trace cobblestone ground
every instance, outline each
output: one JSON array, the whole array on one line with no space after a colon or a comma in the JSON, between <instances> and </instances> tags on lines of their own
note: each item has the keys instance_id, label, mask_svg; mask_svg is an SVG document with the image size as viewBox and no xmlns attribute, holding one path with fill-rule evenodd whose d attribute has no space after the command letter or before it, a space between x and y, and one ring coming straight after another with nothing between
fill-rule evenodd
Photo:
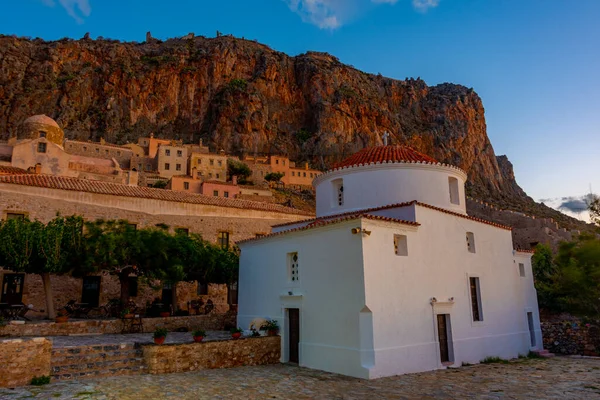
<instances>
[{"instance_id":1,"label":"cobblestone ground","mask_svg":"<svg viewBox=\"0 0 600 400\"><path fill-rule=\"evenodd\" d=\"M311 370L290 365L280 365L213 370L183 374L128 376L76 382L61 382L39 387L27 387L14 390L0 389L0 399L116 399L120 400L189 399L457 399L600 399L600 359L578 359L561 357L547 360L530 359L513 361L507 364L487 364L367 381Z\"/></svg>"}]
</instances>

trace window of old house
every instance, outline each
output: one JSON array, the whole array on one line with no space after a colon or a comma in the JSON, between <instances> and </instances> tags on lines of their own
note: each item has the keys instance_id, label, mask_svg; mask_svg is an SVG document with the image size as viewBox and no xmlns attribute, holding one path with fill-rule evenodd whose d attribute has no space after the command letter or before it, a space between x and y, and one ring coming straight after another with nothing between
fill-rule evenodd
<instances>
[{"instance_id":1,"label":"window of old house","mask_svg":"<svg viewBox=\"0 0 600 400\"><path fill-rule=\"evenodd\" d=\"M165 155L168 156L170 156L170 149L166 149L165 151Z\"/></svg>"},{"instance_id":2,"label":"window of old house","mask_svg":"<svg viewBox=\"0 0 600 400\"><path fill-rule=\"evenodd\" d=\"M468 232L466 233L466 237L467 247L469 252L474 253L476 252L475 246L474 233L470 232Z\"/></svg>"},{"instance_id":3,"label":"window of old house","mask_svg":"<svg viewBox=\"0 0 600 400\"><path fill-rule=\"evenodd\" d=\"M407 236L405 235L394 235L394 250L396 255L401 256L408 256Z\"/></svg>"},{"instance_id":4,"label":"window of old house","mask_svg":"<svg viewBox=\"0 0 600 400\"><path fill-rule=\"evenodd\" d=\"M520 277L525 277L525 267L523 263L519 263L518 265L519 267L519 271Z\"/></svg>"},{"instance_id":5,"label":"window of old house","mask_svg":"<svg viewBox=\"0 0 600 400\"><path fill-rule=\"evenodd\" d=\"M138 169L141 171L143 171L142 166L142 164L138 164Z\"/></svg>"},{"instance_id":6,"label":"window of old house","mask_svg":"<svg viewBox=\"0 0 600 400\"><path fill-rule=\"evenodd\" d=\"M292 253L288 253L288 277L290 281L294 282L298 282L300 277L299 276L299 259L297 251Z\"/></svg>"},{"instance_id":7,"label":"window of old house","mask_svg":"<svg viewBox=\"0 0 600 400\"><path fill-rule=\"evenodd\" d=\"M212 179L213 178L213 174L211 171L209 174L209 178Z\"/></svg>"},{"instance_id":8,"label":"window of old house","mask_svg":"<svg viewBox=\"0 0 600 400\"><path fill-rule=\"evenodd\" d=\"M470 288L470 292L472 311L472 317L473 321L477 322L479 321L483 321L482 305L481 300L480 282L478 277L470 277L469 280Z\"/></svg>"},{"instance_id":9,"label":"window of old house","mask_svg":"<svg viewBox=\"0 0 600 400\"><path fill-rule=\"evenodd\" d=\"M333 193L334 202L331 206L343 206L344 204L344 194L343 179L339 178L341 179L336 179L332 181Z\"/></svg>"},{"instance_id":10,"label":"window of old house","mask_svg":"<svg viewBox=\"0 0 600 400\"><path fill-rule=\"evenodd\" d=\"M184 188L185 190L189 190L189 182L184 182Z\"/></svg>"},{"instance_id":11,"label":"window of old house","mask_svg":"<svg viewBox=\"0 0 600 400\"><path fill-rule=\"evenodd\" d=\"M182 157L182 150L177 150L177 157Z\"/></svg>"},{"instance_id":12,"label":"window of old house","mask_svg":"<svg viewBox=\"0 0 600 400\"><path fill-rule=\"evenodd\" d=\"M219 195L219 194L218 190L214 190L213 192L213 196L218 197Z\"/></svg>"},{"instance_id":13,"label":"window of old house","mask_svg":"<svg viewBox=\"0 0 600 400\"><path fill-rule=\"evenodd\" d=\"M307 176L305 171L304 173L303 171L303 177L306 177Z\"/></svg>"},{"instance_id":14,"label":"window of old house","mask_svg":"<svg viewBox=\"0 0 600 400\"><path fill-rule=\"evenodd\" d=\"M170 170L170 164L169 163L165 163L165 170Z\"/></svg>"},{"instance_id":15,"label":"window of old house","mask_svg":"<svg viewBox=\"0 0 600 400\"><path fill-rule=\"evenodd\" d=\"M47 149L47 144L44 142L39 142L37 146L37 152L42 153L46 153Z\"/></svg>"},{"instance_id":16,"label":"window of old house","mask_svg":"<svg viewBox=\"0 0 600 400\"><path fill-rule=\"evenodd\" d=\"M221 231L223 232L219 232L217 240L218 245L225 249L229 248L229 232L227 232Z\"/></svg>"},{"instance_id":17,"label":"window of old house","mask_svg":"<svg viewBox=\"0 0 600 400\"><path fill-rule=\"evenodd\" d=\"M279 160L277 160L279 159L275 160L277 165L279 164Z\"/></svg>"},{"instance_id":18,"label":"window of old house","mask_svg":"<svg viewBox=\"0 0 600 400\"><path fill-rule=\"evenodd\" d=\"M15 213L7 212L6 215L6 219L8 220L13 219L24 220L25 218L25 214L23 213Z\"/></svg>"},{"instance_id":19,"label":"window of old house","mask_svg":"<svg viewBox=\"0 0 600 400\"><path fill-rule=\"evenodd\" d=\"M205 282L198 281L197 291L197 295L208 295L208 284Z\"/></svg>"},{"instance_id":20,"label":"window of old house","mask_svg":"<svg viewBox=\"0 0 600 400\"><path fill-rule=\"evenodd\" d=\"M100 152L100 149L99 148L95 148L95 152L98 153Z\"/></svg>"},{"instance_id":21,"label":"window of old house","mask_svg":"<svg viewBox=\"0 0 600 400\"><path fill-rule=\"evenodd\" d=\"M218 173L216 173L216 179L219 179L220 178L220 174Z\"/></svg>"},{"instance_id":22,"label":"window of old house","mask_svg":"<svg viewBox=\"0 0 600 400\"><path fill-rule=\"evenodd\" d=\"M224 197L227 198L229 197L229 192L228 191L224 191Z\"/></svg>"},{"instance_id":23,"label":"window of old house","mask_svg":"<svg viewBox=\"0 0 600 400\"><path fill-rule=\"evenodd\" d=\"M175 231L176 234L188 236L189 234L189 229L187 228L176 228Z\"/></svg>"},{"instance_id":24,"label":"window of old house","mask_svg":"<svg viewBox=\"0 0 600 400\"><path fill-rule=\"evenodd\" d=\"M210 158L209 163L212 167L214 165L214 161L215 160L211 159Z\"/></svg>"},{"instance_id":25,"label":"window of old house","mask_svg":"<svg viewBox=\"0 0 600 400\"><path fill-rule=\"evenodd\" d=\"M146 171L151 171L152 169L151 164L146 164Z\"/></svg>"},{"instance_id":26,"label":"window of old house","mask_svg":"<svg viewBox=\"0 0 600 400\"><path fill-rule=\"evenodd\" d=\"M181 164L176 164L176 171L181 171Z\"/></svg>"},{"instance_id":27,"label":"window of old house","mask_svg":"<svg viewBox=\"0 0 600 400\"><path fill-rule=\"evenodd\" d=\"M41 138L45 138L46 136L46 132L42 131L39 132L39 137Z\"/></svg>"},{"instance_id":28,"label":"window of old house","mask_svg":"<svg viewBox=\"0 0 600 400\"><path fill-rule=\"evenodd\" d=\"M295 172L293 170L291 174L293 175L291 176L295 176Z\"/></svg>"},{"instance_id":29,"label":"window of old house","mask_svg":"<svg viewBox=\"0 0 600 400\"><path fill-rule=\"evenodd\" d=\"M457 205L460 204L458 179L453 177L448 177L449 186L450 202Z\"/></svg>"},{"instance_id":30,"label":"window of old house","mask_svg":"<svg viewBox=\"0 0 600 400\"><path fill-rule=\"evenodd\" d=\"M87 147L85 146L83 146L83 150L86 151L87 151Z\"/></svg>"},{"instance_id":31,"label":"window of old house","mask_svg":"<svg viewBox=\"0 0 600 400\"><path fill-rule=\"evenodd\" d=\"M218 166L222 166L222 161L220 160L218 160Z\"/></svg>"}]
</instances>

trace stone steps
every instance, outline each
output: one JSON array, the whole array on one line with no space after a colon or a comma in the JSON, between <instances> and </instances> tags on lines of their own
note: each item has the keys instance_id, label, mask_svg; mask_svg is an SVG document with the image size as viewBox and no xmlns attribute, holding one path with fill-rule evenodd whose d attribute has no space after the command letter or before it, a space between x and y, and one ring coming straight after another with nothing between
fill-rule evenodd
<instances>
[{"instance_id":1,"label":"stone steps","mask_svg":"<svg viewBox=\"0 0 600 400\"><path fill-rule=\"evenodd\" d=\"M550 358L555 357L555 354L549 352L549 351L545 349L543 350L533 351L533 353L537 354L541 357L546 358Z\"/></svg>"},{"instance_id":2,"label":"stone steps","mask_svg":"<svg viewBox=\"0 0 600 400\"><path fill-rule=\"evenodd\" d=\"M123 344L119 345L89 346L80 346L57 348L52 349L51 364L52 377L56 380L63 380L108 377L111 376L140 374L146 372L147 368L144 363L143 353L140 347L133 344Z\"/></svg>"}]
</instances>

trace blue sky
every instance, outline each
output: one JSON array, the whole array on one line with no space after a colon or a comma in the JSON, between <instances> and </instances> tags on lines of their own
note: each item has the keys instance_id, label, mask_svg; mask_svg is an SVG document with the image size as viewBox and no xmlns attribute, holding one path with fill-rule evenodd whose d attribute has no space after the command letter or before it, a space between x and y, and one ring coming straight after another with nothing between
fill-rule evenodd
<instances>
[{"instance_id":1,"label":"blue sky","mask_svg":"<svg viewBox=\"0 0 600 400\"><path fill-rule=\"evenodd\" d=\"M394 78L422 77L430 86L447 81L473 87L483 100L490 138L497 154L507 154L514 165L518 182L535 199L584 195L592 184L595 192L600 190L600 0L228 0L5 0L1 6L0 33L44 38L50 40L65 37L80 38L86 33L115 39L144 41L146 31L151 31L154 37L163 38L185 35L189 32L214 37L216 30L258 40L290 55L312 50L329 52L360 69Z\"/></svg>"}]
</instances>

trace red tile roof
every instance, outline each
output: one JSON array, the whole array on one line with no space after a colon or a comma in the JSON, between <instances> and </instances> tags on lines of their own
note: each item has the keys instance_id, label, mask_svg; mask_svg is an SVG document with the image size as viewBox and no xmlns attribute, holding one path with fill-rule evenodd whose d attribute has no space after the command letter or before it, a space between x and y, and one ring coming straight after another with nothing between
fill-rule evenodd
<instances>
[{"instance_id":1,"label":"red tile roof","mask_svg":"<svg viewBox=\"0 0 600 400\"><path fill-rule=\"evenodd\" d=\"M455 212L414 200L410 202L399 203L383 206L337 214L332 215L325 217L314 218L303 220L273 225L273 227L280 227L304 223L310 223L322 219L329 219L360 214L368 213L376 211L404 207L415 204L427 208L466 219L486 224L507 230L512 230L511 227L495 223L490 221Z\"/></svg>"},{"instance_id":2,"label":"red tile roof","mask_svg":"<svg viewBox=\"0 0 600 400\"><path fill-rule=\"evenodd\" d=\"M231 186L235 186L237 187L238 185L231 182L226 182L215 180L207 180L202 182L204 185L204 183L222 185Z\"/></svg>"},{"instance_id":3,"label":"red tile roof","mask_svg":"<svg viewBox=\"0 0 600 400\"><path fill-rule=\"evenodd\" d=\"M243 240L236 242L239 244L263 239L299 231L302 231L324 226L335 224L342 222L360 219L365 219L381 221L392 222L412 226L420 226L420 224L415 222L392 218L367 214L356 214L334 219L317 219L313 222L307 225L300 227L288 230L248 239Z\"/></svg>"},{"instance_id":4,"label":"red tile roof","mask_svg":"<svg viewBox=\"0 0 600 400\"><path fill-rule=\"evenodd\" d=\"M334 165L334 169L362 165L366 165L374 163L393 162L416 162L438 164L436 160L407 146L401 146L378 146L365 148L339 163Z\"/></svg>"},{"instance_id":5,"label":"red tile roof","mask_svg":"<svg viewBox=\"0 0 600 400\"><path fill-rule=\"evenodd\" d=\"M9 166L4 166L0 165L0 175L11 175L22 174L26 174L29 172L25 170L17 167Z\"/></svg>"},{"instance_id":6,"label":"red tile roof","mask_svg":"<svg viewBox=\"0 0 600 400\"><path fill-rule=\"evenodd\" d=\"M276 204L195 194L186 192L135 186L129 186L120 184L74 178L45 175L25 174L27 175L0 175L0 183L39 187L53 189L84 192L138 198L142 198L176 202L255 210L300 215L311 215L310 213Z\"/></svg>"},{"instance_id":7,"label":"red tile roof","mask_svg":"<svg viewBox=\"0 0 600 400\"><path fill-rule=\"evenodd\" d=\"M527 250L516 248L518 249L515 249L516 252L527 253L531 253L531 254L535 253L535 250Z\"/></svg>"}]
</instances>

